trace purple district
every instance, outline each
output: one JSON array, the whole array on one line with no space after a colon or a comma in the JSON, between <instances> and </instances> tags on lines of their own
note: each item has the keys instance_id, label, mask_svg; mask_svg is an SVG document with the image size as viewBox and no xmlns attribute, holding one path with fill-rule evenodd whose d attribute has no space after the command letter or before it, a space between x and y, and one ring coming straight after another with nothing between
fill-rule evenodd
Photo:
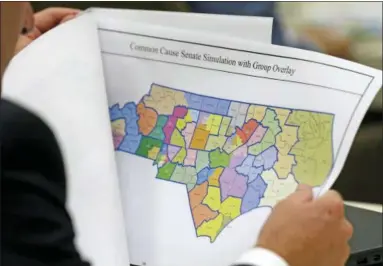
<instances>
[{"instance_id":1,"label":"purple district","mask_svg":"<svg viewBox=\"0 0 383 266\"><path fill-rule=\"evenodd\" d=\"M242 145L234 151L233 150L232 156L230 159L229 169L230 168L234 168L242 164L242 163L245 159L247 155L247 147L244 145Z\"/></svg>"},{"instance_id":2,"label":"purple district","mask_svg":"<svg viewBox=\"0 0 383 266\"><path fill-rule=\"evenodd\" d=\"M254 167L253 164L255 158L256 157L252 155L248 155L245 160L243 160L242 164L236 168L237 173L247 176L248 176L248 183L250 183L254 181L257 177L259 175L263 172L264 168L263 166L259 167Z\"/></svg>"},{"instance_id":3,"label":"purple district","mask_svg":"<svg viewBox=\"0 0 383 266\"><path fill-rule=\"evenodd\" d=\"M175 156L180 150L181 148L176 146L170 145L168 145L168 156L169 160L172 160Z\"/></svg>"},{"instance_id":4,"label":"purple district","mask_svg":"<svg viewBox=\"0 0 383 266\"><path fill-rule=\"evenodd\" d=\"M247 212L253 209L258 207L260 200L264 195L267 185L264 181L259 175L254 181L248 184L248 188L242 200L241 211L242 214Z\"/></svg>"},{"instance_id":5,"label":"purple district","mask_svg":"<svg viewBox=\"0 0 383 266\"><path fill-rule=\"evenodd\" d=\"M216 113L217 106L219 102L219 100L218 99L206 96L204 96L202 100L202 105L201 110L211 113Z\"/></svg>"},{"instance_id":6,"label":"purple district","mask_svg":"<svg viewBox=\"0 0 383 266\"><path fill-rule=\"evenodd\" d=\"M230 101L220 99L217 108L217 114L224 115L225 115L229 112L228 111L230 105Z\"/></svg>"},{"instance_id":7,"label":"purple district","mask_svg":"<svg viewBox=\"0 0 383 266\"><path fill-rule=\"evenodd\" d=\"M177 118L184 118L186 115L188 111L188 109L184 106L178 106L174 108L173 112L173 116Z\"/></svg>"},{"instance_id":8,"label":"purple district","mask_svg":"<svg viewBox=\"0 0 383 266\"><path fill-rule=\"evenodd\" d=\"M245 159L240 166L236 167L236 171L240 174L245 175L249 175L250 170L253 166L253 164L255 157L254 155L248 155Z\"/></svg>"},{"instance_id":9,"label":"purple district","mask_svg":"<svg viewBox=\"0 0 383 266\"><path fill-rule=\"evenodd\" d=\"M224 201L228 196L232 196L242 198L244 195L247 189L247 184L248 178L245 176L241 175L236 172L234 168L225 168L219 180L221 189L221 201Z\"/></svg>"},{"instance_id":10,"label":"purple district","mask_svg":"<svg viewBox=\"0 0 383 266\"><path fill-rule=\"evenodd\" d=\"M167 144L170 144L172 134L176 125L177 117L173 116L170 116L168 120L163 128L163 132L165 136L165 140L163 141Z\"/></svg>"},{"instance_id":11,"label":"purple district","mask_svg":"<svg viewBox=\"0 0 383 266\"><path fill-rule=\"evenodd\" d=\"M258 175L260 175L264 170L265 169L261 166L262 167L251 167L248 175L249 177L248 183L249 183L256 179Z\"/></svg>"},{"instance_id":12,"label":"purple district","mask_svg":"<svg viewBox=\"0 0 383 266\"><path fill-rule=\"evenodd\" d=\"M198 122L199 126L201 124L206 125L209 117L211 115L209 114L204 112L200 112Z\"/></svg>"},{"instance_id":13,"label":"purple district","mask_svg":"<svg viewBox=\"0 0 383 266\"><path fill-rule=\"evenodd\" d=\"M202 102L202 97L198 95L190 93L185 93L185 95L184 96L188 104L188 108L199 110L201 110Z\"/></svg>"},{"instance_id":14,"label":"purple district","mask_svg":"<svg viewBox=\"0 0 383 266\"><path fill-rule=\"evenodd\" d=\"M256 157L254 161L254 166L257 167L263 166L264 169L267 170L272 168L277 160L277 155L278 151L275 146L271 146L271 147L267 149L257 156Z\"/></svg>"}]
</instances>

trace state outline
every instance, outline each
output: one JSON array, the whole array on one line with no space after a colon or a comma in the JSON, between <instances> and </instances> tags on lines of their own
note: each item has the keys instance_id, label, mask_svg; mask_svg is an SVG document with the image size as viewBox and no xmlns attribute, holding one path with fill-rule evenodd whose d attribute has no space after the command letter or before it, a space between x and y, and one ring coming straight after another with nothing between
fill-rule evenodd
<instances>
[{"instance_id":1,"label":"state outline","mask_svg":"<svg viewBox=\"0 0 383 266\"><path fill-rule=\"evenodd\" d=\"M248 106L244 122L246 122L246 118L249 108L251 105L256 106L262 106L268 108L277 108L281 109L286 110L286 109L291 111L287 117L285 122L284 125L295 127L299 128L299 126L287 123L288 120L293 111L302 111L310 113L323 114L332 116L331 135L331 144L332 150L331 148L332 158L333 158L334 151L333 140L333 133L334 129L333 127L334 125L335 115L336 114L317 111L306 110L302 109L298 109L288 108L276 106L260 104L249 103L245 103L249 105ZM150 87L149 93L151 92L152 88L153 85L157 85L157 86L182 92L186 92L179 89L175 89L170 87L161 85L156 83L152 83ZM184 185L187 192L188 193L189 191L187 187L187 184L178 182L170 179L165 181L171 181L171 182ZM292 145L290 150L287 154L294 156L294 161L295 159L295 155L289 153L294 145L300 141L299 136L297 136L297 138L296 142ZM127 152L129 151L119 150L121 151L129 154L133 154L140 157L151 160L152 159L142 156L138 155L135 153ZM191 93L199 96L208 97L220 100L220 98L205 95L199 95L195 93ZM257 207L255 208L248 212L254 211L253 210L255 209L266 208L272 208L273 207L264 205L265 206ZM190 211L191 219L194 228L194 219L192 215L192 211ZM109 109L117 105L121 110L119 102L114 104ZM233 221L244 214L240 213L242 214L240 215L235 218L231 220L229 224L233 222ZM223 99L232 102L236 102L243 103L245 102L231 100ZM332 169L334 164L334 160L332 160L332 162L330 171L330 173ZM222 233L218 233L217 236L214 241L211 241L211 243L215 242L220 234ZM132 101L132 102L127 102L124 106L130 103L132 103L136 106L136 103ZM258 122L255 118L251 118L253 119L261 125L263 125L259 120ZM164 181L163 179L157 178L157 175L155 179L160 180L160 182ZM198 236L196 230L194 230L197 238L203 236ZM149 96L146 94L141 98L140 102L145 96ZM159 115L157 111L153 107L152 109ZM295 176L293 175L296 182L299 183L295 178ZM221 204L222 202L222 195L220 195L221 197ZM161 145L161 149L164 143L165 144L163 140L163 144ZM183 166L182 164L175 164L178 165ZM273 170L276 174L278 178L278 174ZM277 149L279 153L279 151L278 147L275 148ZM185 108L184 104L179 106L184 106ZM281 133L279 132L275 137L279 134ZM189 207L190 205L190 199L189 201ZM218 115L223 115L221 114L215 114ZM194 188L196 184L195 183L193 188ZM246 190L247 192L248 187L248 185ZM277 159L276 163L278 161L278 157ZM209 165L210 163L210 158L209 160ZM136 115L137 113L137 109L136 111ZM182 133L181 131L181 134L183 137ZM231 118L230 123L232 120ZM242 198L238 198L241 199L242 201ZM186 108L188 108L187 105ZM192 109L194 108L189 108ZM262 138L263 139L264 135Z\"/></svg>"}]
</instances>

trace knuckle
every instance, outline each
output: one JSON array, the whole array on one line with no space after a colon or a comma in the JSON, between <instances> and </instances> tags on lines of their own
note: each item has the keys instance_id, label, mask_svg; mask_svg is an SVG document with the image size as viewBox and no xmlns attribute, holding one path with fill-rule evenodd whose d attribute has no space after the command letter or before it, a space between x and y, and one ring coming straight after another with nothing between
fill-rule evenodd
<instances>
[{"instance_id":1,"label":"knuckle","mask_svg":"<svg viewBox=\"0 0 383 266\"><path fill-rule=\"evenodd\" d=\"M332 205L334 211L336 211L338 213L343 211L344 205L342 200L334 199L333 203L333 207Z\"/></svg>"},{"instance_id":2,"label":"knuckle","mask_svg":"<svg viewBox=\"0 0 383 266\"><path fill-rule=\"evenodd\" d=\"M333 191L330 196L329 199L329 212L337 217L343 217L344 215L344 205L343 200L339 193Z\"/></svg>"},{"instance_id":3,"label":"knuckle","mask_svg":"<svg viewBox=\"0 0 383 266\"><path fill-rule=\"evenodd\" d=\"M345 220L344 227L344 231L345 233L347 238L350 239L352 237L354 230L353 225L347 220Z\"/></svg>"},{"instance_id":4,"label":"knuckle","mask_svg":"<svg viewBox=\"0 0 383 266\"><path fill-rule=\"evenodd\" d=\"M338 248L339 252L338 255L339 265L345 265L345 264L348 259L350 255L351 251L350 245L347 243L346 243Z\"/></svg>"},{"instance_id":5,"label":"knuckle","mask_svg":"<svg viewBox=\"0 0 383 266\"><path fill-rule=\"evenodd\" d=\"M344 253L344 257L346 261L349 257L351 252L351 250L350 245L348 244L346 244L345 250Z\"/></svg>"},{"instance_id":6,"label":"knuckle","mask_svg":"<svg viewBox=\"0 0 383 266\"><path fill-rule=\"evenodd\" d=\"M343 199L340 193L334 190L330 190L332 191L329 191L330 197L332 201L337 202L341 204L343 204Z\"/></svg>"}]
</instances>

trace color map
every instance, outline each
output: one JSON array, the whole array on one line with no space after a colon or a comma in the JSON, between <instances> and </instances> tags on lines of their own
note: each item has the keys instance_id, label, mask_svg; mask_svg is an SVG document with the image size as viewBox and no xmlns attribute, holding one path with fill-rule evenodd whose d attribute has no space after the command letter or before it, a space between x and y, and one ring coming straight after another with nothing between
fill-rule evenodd
<instances>
[{"instance_id":1,"label":"color map","mask_svg":"<svg viewBox=\"0 0 383 266\"><path fill-rule=\"evenodd\" d=\"M115 150L146 158L152 160L157 169L156 178L163 181L172 182L185 186L189 201L189 206L193 219L196 235L209 237L211 244L230 222L240 216L254 209L266 206L272 207L279 201L295 191L299 182L317 187L324 182L332 168L333 160L332 133L334 115L310 111L268 106L211 97L188 92L159 85L153 83L148 93L138 103L128 102L122 106L115 104L109 108Z\"/></svg>"}]
</instances>

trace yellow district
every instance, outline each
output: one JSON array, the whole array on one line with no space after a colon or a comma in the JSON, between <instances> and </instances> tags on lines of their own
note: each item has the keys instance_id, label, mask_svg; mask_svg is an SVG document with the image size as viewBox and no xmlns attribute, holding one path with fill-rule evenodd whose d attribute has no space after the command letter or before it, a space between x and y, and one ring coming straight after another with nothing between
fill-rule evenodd
<instances>
[{"instance_id":1,"label":"yellow district","mask_svg":"<svg viewBox=\"0 0 383 266\"><path fill-rule=\"evenodd\" d=\"M111 123L112 129L116 134L124 136L125 134L125 119L120 119L116 120Z\"/></svg>"},{"instance_id":2,"label":"yellow district","mask_svg":"<svg viewBox=\"0 0 383 266\"><path fill-rule=\"evenodd\" d=\"M221 135L225 136L227 131L230 124L231 118L227 117L223 117L219 132L219 135Z\"/></svg>"},{"instance_id":3,"label":"yellow district","mask_svg":"<svg viewBox=\"0 0 383 266\"><path fill-rule=\"evenodd\" d=\"M190 113L190 111L189 109L186 115L183 119L181 118L177 119L176 126L181 132L186 126L186 124L192 122L192 117Z\"/></svg>"},{"instance_id":4,"label":"yellow district","mask_svg":"<svg viewBox=\"0 0 383 266\"><path fill-rule=\"evenodd\" d=\"M251 119L254 119L258 121L262 121L264 117L266 110L267 107L266 106L250 105L247 113L246 122Z\"/></svg>"},{"instance_id":5,"label":"yellow district","mask_svg":"<svg viewBox=\"0 0 383 266\"><path fill-rule=\"evenodd\" d=\"M173 164L174 163L182 164L187 154L187 152L185 148L183 146L180 150L175 156L172 160Z\"/></svg>"},{"instance_id":6,"label":"yellow district","mask_svg":"<svg viewBox=\"0 0 383 266\"><path fill-rule=\"evenodd\" d=\"M218 211L220 208L221 204L220 199L221 201L220 194L220 189L219 187L209 186L208 188L208 192L206 196L203 201L203 204L205 204L210 207L210 209L214 211Z\"/></svg>"},{"instance_id":7,"label":"yellow district","mask_svg":"<svg viewBox=\"0 0 383 266\"><path fill-rule=\"evenodd\" d=\"M228 137L220 135L218 136L210 135L207 142L205 150L210 151L210 150L214 150L217 148L218 148L222 149Z\"/></svg>"},{"instance_id":8,"label":"yellow district","mask_svg":"<svg viewBox=\"0 0 383 266\"><path fill-rule=\"evenodd\" d=\"M238 135L236 135L230 140L232 141L227 141L224 146L223 149L226 153L230 154L239 147L243 145L242 141Z\"/></svg>"},{"instance_id":9,"label":"yellow district","mask_svg":"<svg viewBox=\"0 0 383 266\"><path fill-rule=\"evenodd\" d=\"M219 178L224 169L224 168L219 167L221 168L216 168L212 175L208 177L209 186L214 186L218 187L220 186L219 182Z\"/></svg>"},{"instance_id":10,"label":"yellow district","mask_svg":"<svg viewBox=\"0 0 383 266\"><path fill-rule=\"evenodd\" d=\"M296 164L296 162L293 155L288 155L291 149L298 139L298 127L294 126L290 126L284 125L282 128L282 132L277 135L276 140L276 146L279 152L278 155L278 161L275 163L274 168L279 178L286 178L292 171L293 164Z\"/></svg>"},{"instance_id":11,"label":"yellow district","mask_svg":"<svg viewBox=\"0 0 383 266\"><path fill-rule=\"evenodd\" d=\"M272 109L276 112L278 120L280 121L280 126L282 127L285 123L291 111L287 109L275 108Z\"/></svg>"},{"instance_id":12,"label":"yellow district","mask_svg":"<svg viewBox=\"0 0 383 266\"><path fill-rule=\"evenodd\" d=\"M222 118L222 116L213 114L210 114L206 123L206 130L211 132L210 133L210 134L217 135L219 132L219 128L221 124Z\"/></svg>"},{"instance_id":13,"label":"yellow district","mask_svg":"<svg viewBox=\"0 0 383 266\"><path fill-rule=\"evenodd\" d=\"M292 168L296 163L293 155L284 155L278 154L278 159L276 163L275 163L273 167L279 178L284 179L292 172Z\"/></svg>"},{"instance_id":14,"label":"yellow district","mask_svg":"<svg viewBox=\"0 0 383 266\"><path fill-rule=\"evenodd\" d=\"M171 144L179 147L185 147L185 140L182 135L179 131L180 130L175 129L174 130L171 137Z\"/></svg>"},{"instance_id":15,"label":"yellow district","mask_svg":"<svg viewBox=\"0 0 383 266\"><path fill-rule=\"evenodd\" d=\"M334 117L330 114L313 113L311 112L297 110L299 111L293 111L289 117L287 123L290 124L299 126L298 136L299 142L294 145L289 153L295 156L296 166L294 166L292 171L295 177L298 182L313 186L317 186L322 185L331 170L333 161L332 138L332 126Z\"/></svg>"},{"instance_id":16,"label":"yellow district","mask_svg":"<svg viewBox=\"0 0 383 266\"><path fill-rule=\"evenodd\" d=\"M155 160L156 159L158 154L160 150L160 148L155 146L153 147L148 152L148 158Z\"/></svg>"},{"instance_id":17,"label":"yellow district","mask_svg":"<svg viewBox=\"0 0 383 266\"><path fill-rule=\"evenodd\" d=\"M213 242L214 242L218 234L223 223L223 215L221 214L219 214L216 218L208 221L203 222L197 229L197 236L206 236L210 237L210 241Z\"/></svg>"},{"instance_id":18,"label":"yellow district","mask_svg":"<svg viewBox=\"0 0 383 266\"><path fill-rule=\"evenodd\" d=\"M223 215L232 218L230 219L234 219L240 215L240 209L242 201L240 198L231 197L227 197L221 204L221 206L219 212L223 214Z\"/></svg>"},{"instance_id":19,"label":"yellow district","mask_svg":"<svg viewBox=\"0 0 383 266\"><path fill-rule=\"evenodd\" d=\"M278 149L280 154L285 155L286 155L290 152L293 145L297 142L298 138L298 127L294 126L290 126L284 125L281 132L276 136L276 145Z\"/></svg>"},{"instance_id":20,"label":"yellow district","mask_svg":"<svg viewBox=\"0 0 383 266\"><path fill-rule=\"evenodd\" d=\"M188 106L183 92L171 89L157 85L152 85L150 95L145 96L143 99L146 107L150 107L157 111L160 116L162 114L167 115L172 115L175 106Z\"/></svg>"}]
</instances>

